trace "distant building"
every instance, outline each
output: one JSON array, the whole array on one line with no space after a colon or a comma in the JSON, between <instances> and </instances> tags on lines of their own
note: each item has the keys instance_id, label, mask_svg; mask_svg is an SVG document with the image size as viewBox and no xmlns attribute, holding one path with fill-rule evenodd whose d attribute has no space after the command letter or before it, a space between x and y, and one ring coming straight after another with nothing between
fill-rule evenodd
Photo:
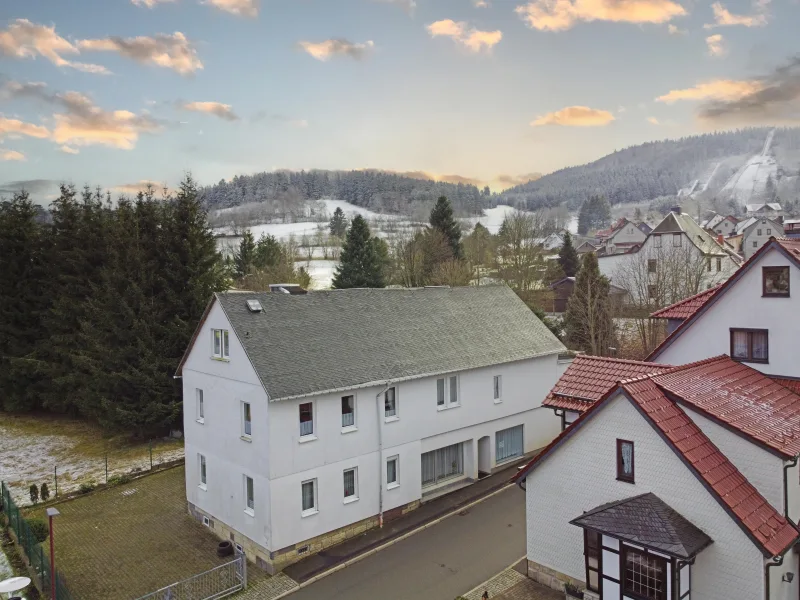
<instances>
[{"instance_id":1,"label":"distant building","mask_svg":"<svg viewBox=\"0 0 800 600\"><path fill-rule=\"evenodd\" d=\"M783 225L777 220L766 218L753 218L748 221L752 221L742 232L742 237L741 252L744 258L748 259L772 237L783 237L784 233Z\"/></svg>"},{"instance_id":2,"label":"distant building","mask_svg":"<svg viewBox=\"0 0 800 600\"><path fill-rule=\"evenodd\" d=\"M791 220L783 220L784 232L784 236L790 238L800 238L800 219L795 219Z\"/></svg>"},{"instance_id":3,"label":"distant building","mask_svg":"<svg viewBox=\"0 0 800 600\"><path fill-rule=\"evenodd\" d=\"M746 204L747 216L765 217L772 218L777 218L783 215L782 206L778 203L764 203L760 204Z\"/></svg>"},{"instance_id":4,"label":"distant building","mask_svg":"<svg viewBox=\"0 0 800 600\"><path fill-rule=\"evenodd\" d=\"M599 245L596 245L589 241L585 241L578 245L575 251L579 254L583 254L593 252L597 252Z\"/></svg>"},{"instance_id":5,"label":"distant building","mask_svg":"<svg viewBox=\"0 0 800 600\"><path fill-rule=\"evenodd\" d=\"M553 299L552 312L557 313L561 313L566 312L567 303L573 291L575 283L575 277L566 277L554 283L549 286L553 293ZM609 295L613 309L621 306L624 302L627 295L627 291L615 285L610 285L610 291Z\"/></svg>"},{"instance_id":6,"label":"distant building","mask_svg":"<svg viewBox=\"0 0 800 600\"><path fill-rule=\"evenodd\" d=\"M642 244L647 237L648 233L646 233L635 223L623 217L618 220L611 228L604 230L600 230L596 232L597 245L604 250L602 254L607 255L625 253L629 251L633 248Z\"/></svg>"},{"instance_id":7,"label":"distant building","mask_svg":"<svg viewBox=\"0 0 800 600\"><path fill-rule=\"evenodd\" d=\"M714 234L728 236L734 232L738 219L732 215L725 216L718 214L714 214L712 217L700 223L700 226Z\"/></svg>"}]
</instances>

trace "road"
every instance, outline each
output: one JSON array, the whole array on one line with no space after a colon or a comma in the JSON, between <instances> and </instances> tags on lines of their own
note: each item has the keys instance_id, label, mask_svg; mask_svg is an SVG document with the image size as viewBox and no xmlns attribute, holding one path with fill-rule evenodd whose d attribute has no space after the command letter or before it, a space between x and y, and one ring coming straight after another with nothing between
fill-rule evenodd
<instances>
[{"instance_id":1,"label":"road","mask_svg":"<svg viewBox=\"0 0 800 600\"><path fill-rule=\"evenodd\" d=\"M469 509L465 515L452 516L431 527L292 594L289 600L451 600L475 587L510 565L525 554L525 493L514 485Z\"/></svg>"}]
</instances>

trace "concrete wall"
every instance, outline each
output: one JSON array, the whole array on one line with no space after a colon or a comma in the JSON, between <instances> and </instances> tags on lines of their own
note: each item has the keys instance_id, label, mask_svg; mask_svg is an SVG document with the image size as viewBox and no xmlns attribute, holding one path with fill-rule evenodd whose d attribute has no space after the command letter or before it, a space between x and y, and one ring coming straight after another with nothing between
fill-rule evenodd
<instances>
[{"instance_id":1,"label":"concrete wall","mask_svg":"<svg viewBox=\"0 0 800 600\"><path fill-rule=\"evenodd\" d=\"M526 497L527 523L527 554L529 560L581 581L585 578L582 530L568 522L600 504L648 492L652 492L709 535L715 542L699 554L692 570L692 598L707 600L758 599L763 597L764 584L763 555L742 530L638 412L625 397L617 396L528 476ZM616 438L632 440L635 444L636 484L616 481Z\"/></svg>"},{"instance_id":2,"label":"concrete wall","mask_svg":"<svg viewBox=\"0 0 800 600\"><path fill-rule=\"evenodd\" d=\"M680 365L717 355L730 353L730 328L756 328L769 330L769 364L748 363L752 367L766 373L796 377L800 376L800 364L795 357L796 341L795 328L790 326L800 313L800 272L792 261L773 248L745 272L738 281L715 301L699 318L656 357L655 362ZM791 298L762 297L762 266L790 266L790 280Z\"/></svg>"}]
</instances>

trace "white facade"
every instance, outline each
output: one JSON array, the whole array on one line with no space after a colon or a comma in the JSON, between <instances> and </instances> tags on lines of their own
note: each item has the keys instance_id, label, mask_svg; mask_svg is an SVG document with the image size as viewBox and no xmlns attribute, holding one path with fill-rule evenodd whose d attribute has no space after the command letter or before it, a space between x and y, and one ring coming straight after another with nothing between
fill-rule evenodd
<instances>
[{"instance_id":1,"label":"white facade","mask_svg":"<svg viewBox=\"0 0 800 600\"><path fill-rule=\"evenodd\" d=\"M581 581L586 581L583 530L568 522L603 503L652 492L711 538L714 542L698 554L691 568L691 598L703 600L756 600L764 597L765 581L765 559L761 552L726 511L630 402L619 393L583 424L581 430L567 439L545 460L526 475L527 555L529 560ZM620 438L634 442L635 484L616 480L616 440ZM789 585L771 573L772 587L770 600L798 597L797 578ZM776 568L781 574L787 571L797 573L797 557L790 551L783 567ZM603 600L620 599L613 591L604 589Z\"/></svg>"},{"instance_id":2,"label":"white facade","mask_svg":"<svg viewBox=\"0 0 800 600\"><path fill-rule=\"evenodd\" d=\"M626 221L625 225L616 231L613 235L609 237L605 244L607 254L612 254L623 251L630 247L630 243L642 244L648 236L643 232L632 222Z\"/></svg>"},{"instance_id":3,"label":"white facade","mask_svg":"<svg viewBox=\"0 0 800 600\"><path fill-rule=\"evenodd\" d=\"M657 354L650 359L657 363L681 365L730 352L730 328L759 329L768 329L769 363L747 363L752 367L768 374L800 377L800 366L795 353L797 346L796 324L800 310L800 272L794 262L773 247L751 265L721 294L686 328ZM762 293L762 268L768 266L785 266L789 268L791 292L790 297L764 297Z\"/></svg>"},{"instance_id":4,"label":"white facade","mask_svg":"<svg viewBox=\"0 0 800 600\"><path fill-rule=\"evenodd\" d=\"M539 404L567 366L558 362L557 354L445 375L447 391L445 406L437 406L437 376L378 385L332 394L322 394L296 399L271 402L218 303L214 303L182 368L187 498L193 506L272 553L423 498L443 488L477 479L479 467L483 472L501 466L496 455L499 431L522 426L520 456L546 445L559 431L559 424L550 411ZM421 474L422 453L461 443L462 473L423 489ZM229 331L230 351L226 361L211 357L213 328ZM300 405L311 403L313 435L300 435ZM389 385L396 388L397 415L386 418L383 393ZM342 396L355 395L354 423L343 427ZM303 510L303 483L313 482L314 508ZM345 498L343 475L352 468L355 493ZM387 463L393 459L398 481L387 483ZM457 377L457 395L450 396L450 376ZM198 390L203 390L203 419L199 419ZM248 477L252 479L252 506L247 502ZM205 463L206 484L201 483L201 455ZM245 403L249 404L250 424L245 429Z\"/></svg>"},{"instance_id":5,"label":"white facade","mask_svg":"<svg viewBox=\"0 0 800 600\"><path fill-rule=\"evenodd\" d=\"M744 230L741 249L742 254L745 259L749 259L759 249L768 242L771 237L782 237L784 234L783 226L778 222L767 218L760 218L750 225Z\"/></svg>"}]
</instances>

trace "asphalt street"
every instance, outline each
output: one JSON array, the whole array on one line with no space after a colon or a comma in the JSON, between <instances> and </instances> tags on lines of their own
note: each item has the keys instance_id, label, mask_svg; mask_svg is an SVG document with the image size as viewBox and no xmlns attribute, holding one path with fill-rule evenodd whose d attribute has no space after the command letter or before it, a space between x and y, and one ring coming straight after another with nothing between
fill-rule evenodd
<instances>
[{"instance_id":1,"label":"asphalt street","mask_svg":"<svg viewBox=\"0 0 800 600\"><path fill-rule=\"evenodd\" d=\"M452 516L355 564L322 579L290 596L290 600L451 600L475 587L510 565L525 554L525 493L515 485L468 509L465 514Z\"/></svg>"}]
</instances>

